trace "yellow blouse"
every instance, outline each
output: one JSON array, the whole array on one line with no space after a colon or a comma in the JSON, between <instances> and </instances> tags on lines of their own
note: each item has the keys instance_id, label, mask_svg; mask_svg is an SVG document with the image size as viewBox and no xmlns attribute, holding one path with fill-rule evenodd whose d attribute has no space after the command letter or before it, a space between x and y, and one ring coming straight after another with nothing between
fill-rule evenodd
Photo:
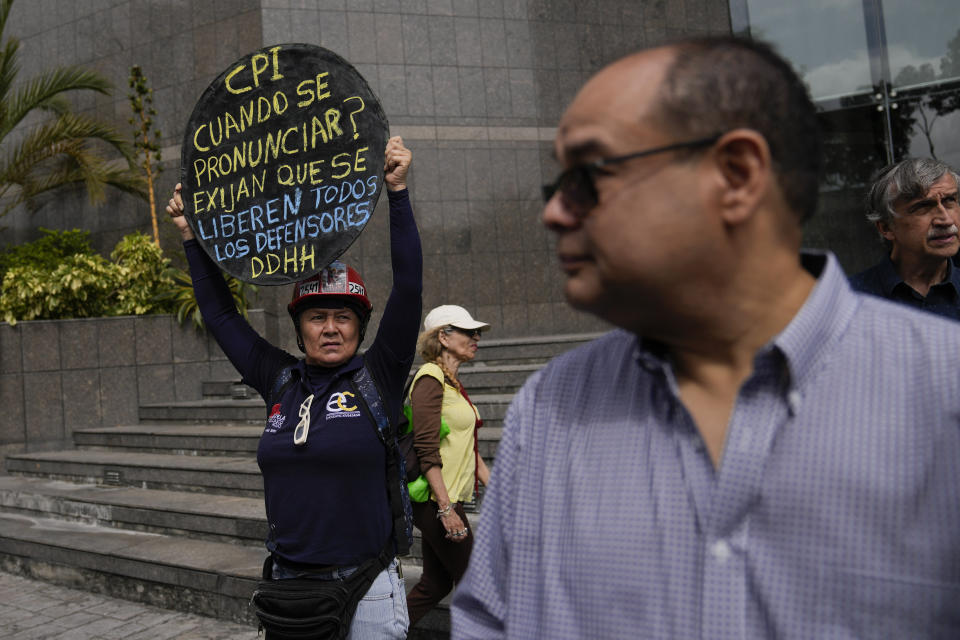
<instances>
[{"instance_id":1,"label":"yellow blouse","mask_svg":"<svg viewBox=\"0 0 960 640\"><path fill-rule=\"evenodd\" d=\"M454 502L472 500L476 465L474 446L475 423L479 416L478 412L463 396L458 389L447 382L440 366L434 363L426 363L416 373L413 384L421 377L426 375L437 379L443 386L442 415L449 427L450 433L440 441L439 451L442 463L442 477L450 500ZM436 496L431 492L430 498L436 501Z\"/></svg>"}]
</instances>

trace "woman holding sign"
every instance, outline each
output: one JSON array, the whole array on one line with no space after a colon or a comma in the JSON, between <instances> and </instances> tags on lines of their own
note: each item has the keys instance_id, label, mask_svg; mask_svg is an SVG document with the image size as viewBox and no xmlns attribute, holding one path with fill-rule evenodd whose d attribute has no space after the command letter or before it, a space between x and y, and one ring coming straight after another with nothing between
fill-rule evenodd
<instances>
[{"instance_id":1,"label":"woman holding sign","mask_svg":"<svg viewBox=\"0 0 960 640\"><path fill-rule=\"evenodd\" d=\"M372 308L362 278L352 267L336 261L316 275L295 284L289 310L304 359L299 359L261 338L238 312L218 267L200 247L184 218L179 184L166 210L182 233L196 297L207 326L240 375L267 400L268 422L259 442L257 458L263 477L270 557L265 572L273 581L300 578L355 584L363 573L374 577L350 620L349 638L405 638L408 625L404 588L395 554L408 546L399 492L390 489L399 485L391 449L381 438L385 415L394 423L400 409L402 389L413 359L421 307L422 250L405 183L412 156L397 136L387 142L384 176L389 200L393 285L375 339L363 355L358 355Z\"/></svg>"}]
</instances>

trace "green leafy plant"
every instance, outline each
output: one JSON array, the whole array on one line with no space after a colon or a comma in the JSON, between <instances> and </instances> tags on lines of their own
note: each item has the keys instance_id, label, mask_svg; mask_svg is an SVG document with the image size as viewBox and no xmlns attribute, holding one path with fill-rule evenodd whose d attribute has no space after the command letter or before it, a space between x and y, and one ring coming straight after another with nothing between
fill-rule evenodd
<instances>
[{"instance_id":1,"label":"green leafy plant","mask_svg":"<svg viewBox=\"0 0 960 640\"><path fill-rule=\"evenodd\" d=\"M171 313L174 313L178 321L182 325L189 320L197 330L205 330L205 326L195 297L191 279L189 273L181 269L171 268L168 273L175 284L159 296L171 305ZM224 276L238 310L246 318L249 306L249 298L257 291L257 287L224 273Z\"/></svg>"},{"instance_id":2,"label":"green leafy plant","mask_svg":"<svg viewBox=\"0 0 960 640\"><path fill-rule=\"evenodd\" d=\"M123 237L111 254L116 270L117 284L115 306L111 310L117 315L138 315L169 312L172 306L157 293L168 289L174 285L169 273L169 261L164 257L160 248L152 242L149 236L136 232Z\"/></svg>"},{"instance_id":3,"label":"green leafy plant","mask_svg":"<svg viewBox=\"0 0 960 640\"><path fill-rule=\"evenodd\" d=\"M73 66L59 67L18 82L20 42L14 37L6 37L0 45L0 183L0 218L22 204L33 210L39 206L38 197L66 185L81 184L85 187L91 202L97 204L105 199L105 188L109 186L144 197L144 180L134 168L129 146L113 128L83 115L73 113L65 94L78 90L89 90L109 95L110 83L98 73ZM103 144L121 154L128 161L118 168L94 147ZM0 0L0 37L5 30L14 0ZM26 125L23 121L33 115L41 115L36 125ZM19 136L10 135L16 128Z\"/></svg>"},{"instance_id":4,"label":"green leafy plant","mask_svg":"<svg viewBox=\"0 0 960 640\"><path fill-rule=\"evenodd\" d=\"M149 86L146 77L139 66L131 66L128 83L131 90L128 97L134 116L128 120L134 127L134 147L136 151L137 160L145 175L154 241L156 245L160 246L159 234L155 198L155 175L162 171L160 146L161 131L154 129L153 118L156 114L153 104L153 91Z\"/></svg>"},{"instance_id":5,"label":"green leafy plant","mask_svg":"<svg viewBox=\"0 0 960 640\"><path fill-rule=\"evenodd\" d=\"M26 320L173 313L181 325L190 320L197 329L204 330L204 323L195 299L190 275L182 269L174 268L148 235L138 232L127 235L118 242L108 260L97 254L90 248L88 231L63 231L43 230L42 238L0 252L0 318L11 324ZM246 317L251 296L257 288L231 276L225 277L238 310Z\"/></svg>"},{"instance_id":6,"label":"green leafy plant","mask_svg":"<svg viewBox=\"0 0 960 640\"><path fill-rule=\"evenodd\" d=\"M36 240L20 245L8 247L0 252L0 282L8 270L15 267L27 266L52 271L67 257L75 255L91 255L95 253L90 244L90 232L77 229L66 231L51 230L40 227L41 237Z\"/></svg>"},{"instance_id":7,"label":"green leafy plant","mask_svg":"<svg viewBox=\"0 0 960 640\"><path fill-rule=\"evenodd\" d=\"M7 271L0 289L0 309L6 322L14 325L19 320L75 318L107 315L111 294L116 289L116 275L110 264L99 255L75 255L67 258L52 271L31 267L16 267Z\"/></svg>"},{"instance_id":8,"label":"green leafy plant","mask_svg":"<svg viewBox=\"0 0 960 640\"><path fill-rule=\"evenodd\" d=\"M137 232L124 237L116 246L109 261L95 253L80 253L61 258L52 269L49 264L24 264L7 269L0 286L0 316L11 325L23 320L73 318L160 313L170 312L171 304L156 293L173 287L169 274L169 262L147 235Z\"/></svg>"}]
</instances>

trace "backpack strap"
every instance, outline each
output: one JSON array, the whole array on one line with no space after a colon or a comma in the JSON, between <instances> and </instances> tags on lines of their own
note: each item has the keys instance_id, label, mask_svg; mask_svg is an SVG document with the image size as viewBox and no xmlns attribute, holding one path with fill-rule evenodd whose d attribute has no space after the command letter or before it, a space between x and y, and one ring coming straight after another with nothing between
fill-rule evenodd
<instances>
[{"instance_id":1,"label":"backpack strap","mask_svg":"<svg viewBox=\"0 0 960 640\"><path fill-rule=\"evenodd\" d=\"M378 388L374 380L367 370L364 363L352 376L353 385L365 402L368 413L368 417L372 416L379 437L384 446L389 446L389 438L395 436L391 431L391 425Z\"/></svg>"},{"instance_id":2,"label":"backpack strap","mask_svg":"<svg viewBox=\"0 0 960 640\"><path fill-rule=\"evenodd\" d=\"M391 423L375 380L369 373L364 363L351 377L354 388L358 393L359 403L375 428L379 438L386 449L387 470L386 468L387 489L393 520L393 528L397 555L406 555L412 545L413 529L412 511L405 478L406 474L404 460L397 443L397 434Z\"/></svg>"},{"instance_id":3,"label":"backpack strap","mask_svg":"<svg viewBox=\"0 0 960 640\"><path fill-rule=\"evenodd\" d=\"M294 382L294 365L289 365L280 370L275 379L268 395L266 404L268 415L271 410L273 405L277 403L289 387Z\"/></svg>"},{"instance_id":4,"label":"backpack strap","mask_svg":"<svg viewBox=\"0 0 960 640\"><path fill-rule=\"evenodd\" d=\"M294 382L294 365L288 365L280 370L275 378L267 397L266 402L266 410L269 419L273 406L279 401L287 390ZM276 543L274 537L274 532L271 527L266 543L266 547L270 554L267 561L272 561L272 555L276 550ZM263 573L266 580L268 567L265 562Z\"/></svg>"}]
</instances>

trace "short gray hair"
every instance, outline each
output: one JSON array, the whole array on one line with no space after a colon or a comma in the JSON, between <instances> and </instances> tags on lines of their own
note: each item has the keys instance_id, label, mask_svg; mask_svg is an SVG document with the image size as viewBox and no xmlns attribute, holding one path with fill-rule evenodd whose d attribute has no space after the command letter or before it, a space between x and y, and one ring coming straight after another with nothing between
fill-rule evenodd
<instances>
[{"instance_id":1,"label":"short gray hair","mask_svg":"<svg viewBox=\"0 0 960 640\"><path fill-rule=\"evenodd\" d=\"M895 164L886 166L875 174L866 199L866 217L869 222L890 222L896 213L893 206L896 201L902 199L912 200L923 197L935 182L949 172L960 186L960 176L952 167L940 161L928 158L907 158Z\"/></svg>"}]
</instances>

